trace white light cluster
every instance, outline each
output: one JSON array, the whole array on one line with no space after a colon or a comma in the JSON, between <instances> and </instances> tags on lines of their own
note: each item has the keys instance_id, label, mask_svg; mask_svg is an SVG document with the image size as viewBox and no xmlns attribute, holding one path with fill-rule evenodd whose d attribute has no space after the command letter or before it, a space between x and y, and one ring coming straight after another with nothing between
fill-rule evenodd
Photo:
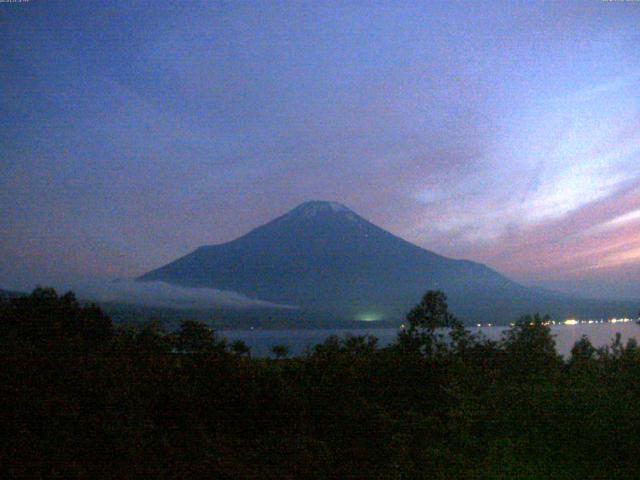
<instances>
[{"instance_id":1,"label":"white light cluster","mask_svg":"<svg viewBox=\"0 0 640 480\"><path fill-rule=\"evenodd\" d=\"M592 324L615 323L629 323L635 320L628 318L617 318L594 320L579 320L572 318L562 321L548 321L542 322L542 325L548 326L555 325L564 325L571 326L581 324ZM494 325L492 323L488 323L484 324L478 322L476 325L477 328L484 328L491 327ZM512 327L517 324L513 323L508 324ZM533 321L530 325L534 325Z\"/></svg>"},{"instance_id":2,"label":"white light cluster","mask_svg":"<svg viewBox=\"0 0 640 480\"><path fill-rule=\"evenodd\" d=\"M594 320L584 320L568 319L564 321L564 325L588 324L609 323L628 323L634 320L627 318L612 318L605 320L606 319Z\"/></svg>"}]
</instances>

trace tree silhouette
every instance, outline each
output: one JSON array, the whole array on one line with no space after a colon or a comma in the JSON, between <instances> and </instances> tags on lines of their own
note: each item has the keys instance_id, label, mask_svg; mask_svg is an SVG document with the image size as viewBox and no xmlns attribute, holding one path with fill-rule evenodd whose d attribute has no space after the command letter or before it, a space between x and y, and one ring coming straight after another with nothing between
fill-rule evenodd
<instances>
[{"instance_id":1,"label":"tree silhouette","mask_svg":"<svg viewBox=\"0 0 640 480\"><path fill-rule=\"evenodd\" d=\"M250 356L250 347L242 340L238 339L238 340L233 341L230 346L231 351L236 354L241 356L245 355Z\"/></svg>"},{"instance_id":2,"label":"tree silhouette","mask_svg":"<svg viewBox=\"0 0 640 480\"><path fill-rule=\"evenodd\" d=\"M0 310L0 335L5 336L15 336L40 348L61 348L61 342L65 342L65 348L79 348L87 350L94 350L109 340L113 334L113 327L111 319L103 313L101 309L94 305L82 306L71 291L59 297L54 289L37 287L30 295L10 299Z\"/></svg>"},{"instance_id":3,"label":"tree silhouette","mask_svg":"<svg viewBox=\"0 0 640 480\"><path fill-rule=\"evenodd\" d=\"M419 350L428 355L434 352L435 348L443 348L442 341L443 335L437 333L437 329L444 328L458 328L462 325L448 309L447 298L443 292L438 290L431 290L426 292L420 302L407 314L406 318L409 324L409 328L401 332L398 339L400 346L406 350Z\"/></svg>"},{"instance_id":4,"label":"tree silhouette","mask_svg":"<svg viewBox=\"0 0 640 480\"><path fill-rule=\"evenodd\" d=\"M353 355L364 355L374 353L378 346L378 340L376 337L369 335L360 335L356 336L348 336L344 339L342 348L344 351Z\"/></svg>"},{"instance_id":5,"label":"tree silhouette","mask_svg":"<svg viewBox=\"0 0 640 480\"><path fill-rule=\"evenodd\" d=\"M164 353L169 353L172 349L173 339L166 334L164 326L159 320L152 320L152 321L145 323L141 330L137 334L135 337L136 345L139 350L147 352Z\"/></svg>"},{"instance_id":6,"label":"tree silhouette","mask_svg":"<svg viewBox=\"0 0 640 480\"><path fill-rule=\"evenodd\" d=\"M597 350L592 344L586 335L583 335L574 345L571 350L571 362L581 362L592 360L596 356Z\"/></svg>"},{"instance_id":7,"label":"tree silhouette","mask_svg":"<svg viewBox=\"0 0 640 480\"><path fill-rule=\"evenodd\" d=\"M550 327L550 317L547 315L542 317L537 313L533 316L527 315L522 317L507 331L503 335L503 349L510 359L512 365L511 374L524 376L548 374L559 366L561 359L555 350L555 342Z\"/></svg>"},{"instance_id":8,"label":"tree silhouette","mask_svg":"<svg viewBox=\"0 0 640 480\"><path fill-rule=\"evenodd\" d=\"M640 352L634 338L623 344L619 335L606 347L595 349L585 337L576 342L568 362L557 355L547 316L524 316L498 341L469 336L452 318L443 295L428 295L413 311L409 328L422 350L380 347L373 336L330 337L303 356L288 361L288 346L275 344L270 351L277 360L244 358L248 348L243 341L234 341L229 350L210 328L198 322L183 322L177 333L165 333L160 322L147 323L142 329L122 326L93 350L89 349L102 330L100 315L68 294L59 296L49 289L40 289L20 301L0 301L0 390L0 420L4 441L0 443L0 455L7 478L91 477L288 478L504 478L637 478L640 462L638 439L640 388ZM451 341L433 344L440 349L425 355L423 339L436 339L442 326L451 328Z\"/></svg>"},{"instance_id":9,"label":"tree silhouette","mask_svg":"<svg viewBox=\"0 0 640 480\"><path fill-rule=\"evenodd\" d=\"M201 322L190 320L186 320L182 322L176 338L176 346L179 351L190 353L202 353L218 351L224 351L226 347L226 341L217 339L214 331Z\"/></svg>"},{"instance_id":10,"label":"tree silhouette","mask_svg":"<svg viewBox=\"0 0 640 480\"><path fill-rule=\"evenodd\" d=\"M287 357L289 354L289 347L285 345L279 344L281 345L274 345L271 349L272 353L275 355L277 359L281 359Z\"/></svg>"}]
</instances>

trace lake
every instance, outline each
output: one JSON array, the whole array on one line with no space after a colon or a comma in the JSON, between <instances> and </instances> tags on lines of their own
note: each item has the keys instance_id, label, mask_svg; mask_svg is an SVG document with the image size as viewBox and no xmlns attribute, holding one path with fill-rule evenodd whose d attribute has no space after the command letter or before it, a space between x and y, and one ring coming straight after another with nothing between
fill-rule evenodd
<instances>
[{"instance_id":1,"label":"lake","mask_svg":"<svg viewBox=\"0 0 640 480\"><path fill-rule=\"evenodd\" d=\"M274 330L230 330L220 331L221 335L226 337L230 342L239 339L244 341L251 348L252 356L263 357L269 356L271 347L275 345L287 345L294 356L303 354L306 348L321 343L332 334L341 337L349 335L372 335L378 337L380 346L385 346L391 343L396 337L398 330L393 328L372 328L366 329ZM629 323L606 323L566 325L555 325L550 328L555 338L557 351L564 356L568 356L575 342L585 335L590 339L594 346L599 347L609 344L618 331L621 335L624 343L630 338L636 338L640 343L640 325ZM472 333L480 332L488 338L497 340L508 327L491 326L493 327L468 327Z\"/></svg>"}]
</instances>

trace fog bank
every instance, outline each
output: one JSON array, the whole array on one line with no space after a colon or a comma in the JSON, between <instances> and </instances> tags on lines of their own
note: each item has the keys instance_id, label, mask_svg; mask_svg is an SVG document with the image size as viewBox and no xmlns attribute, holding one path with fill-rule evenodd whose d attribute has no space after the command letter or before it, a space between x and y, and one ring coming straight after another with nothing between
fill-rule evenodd
<instances>
[{"instance_id":1,"label":"fog bank","mask_svg":"<svg viewBox=\"0 0 640 480\"><path fill-rule=\"evenodd\" d=\"M122 303L149 306L190 309L199 308L232 308L236 309L257 308L278 308L291 309L295 306L277 304L248 297L237 292L220 290L209 288L190 288L171 285L162 281L144 282L126 279L121 280L83 282L72 285L65 286L65 290L73 290L78 298L101 303Z\"/></svg>"}]
</instances>

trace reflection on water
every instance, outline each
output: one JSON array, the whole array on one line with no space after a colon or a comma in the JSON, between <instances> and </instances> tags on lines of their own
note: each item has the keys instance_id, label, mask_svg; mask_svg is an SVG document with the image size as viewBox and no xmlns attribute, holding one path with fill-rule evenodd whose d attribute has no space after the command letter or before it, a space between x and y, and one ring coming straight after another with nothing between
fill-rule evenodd
<instances>
[{"instance_id":1,"label":"reflection on water","mask_svg":"<svg viewBox=\"0 0 640 480\"><path fill-rule=\"evenodd\" d=\"M275 345L288 345L291 355L299 355L304 353L306 348L322 342L331 335L337 335L341 337L348 335L372 335L378 337L380 346L389 345L395 338L398 330L390 328L357 329L345 330L339 329L305 330L228 330L221 332L229 341L244 340L251 348L252 355L261 357L269 355L271 347ZM618 332L621 334L623 342L630 338L636 338L640 343L640 326L634 323L581 323L573 325L552 325L551 330L554 335L558 352L563 355L568 355L575 342L583 335L588 336L594 346L599 347L609 344ZM488 338L497 340L508 327L469 327L473 333L479 332Z\"/></svg>"}]
</instances>

